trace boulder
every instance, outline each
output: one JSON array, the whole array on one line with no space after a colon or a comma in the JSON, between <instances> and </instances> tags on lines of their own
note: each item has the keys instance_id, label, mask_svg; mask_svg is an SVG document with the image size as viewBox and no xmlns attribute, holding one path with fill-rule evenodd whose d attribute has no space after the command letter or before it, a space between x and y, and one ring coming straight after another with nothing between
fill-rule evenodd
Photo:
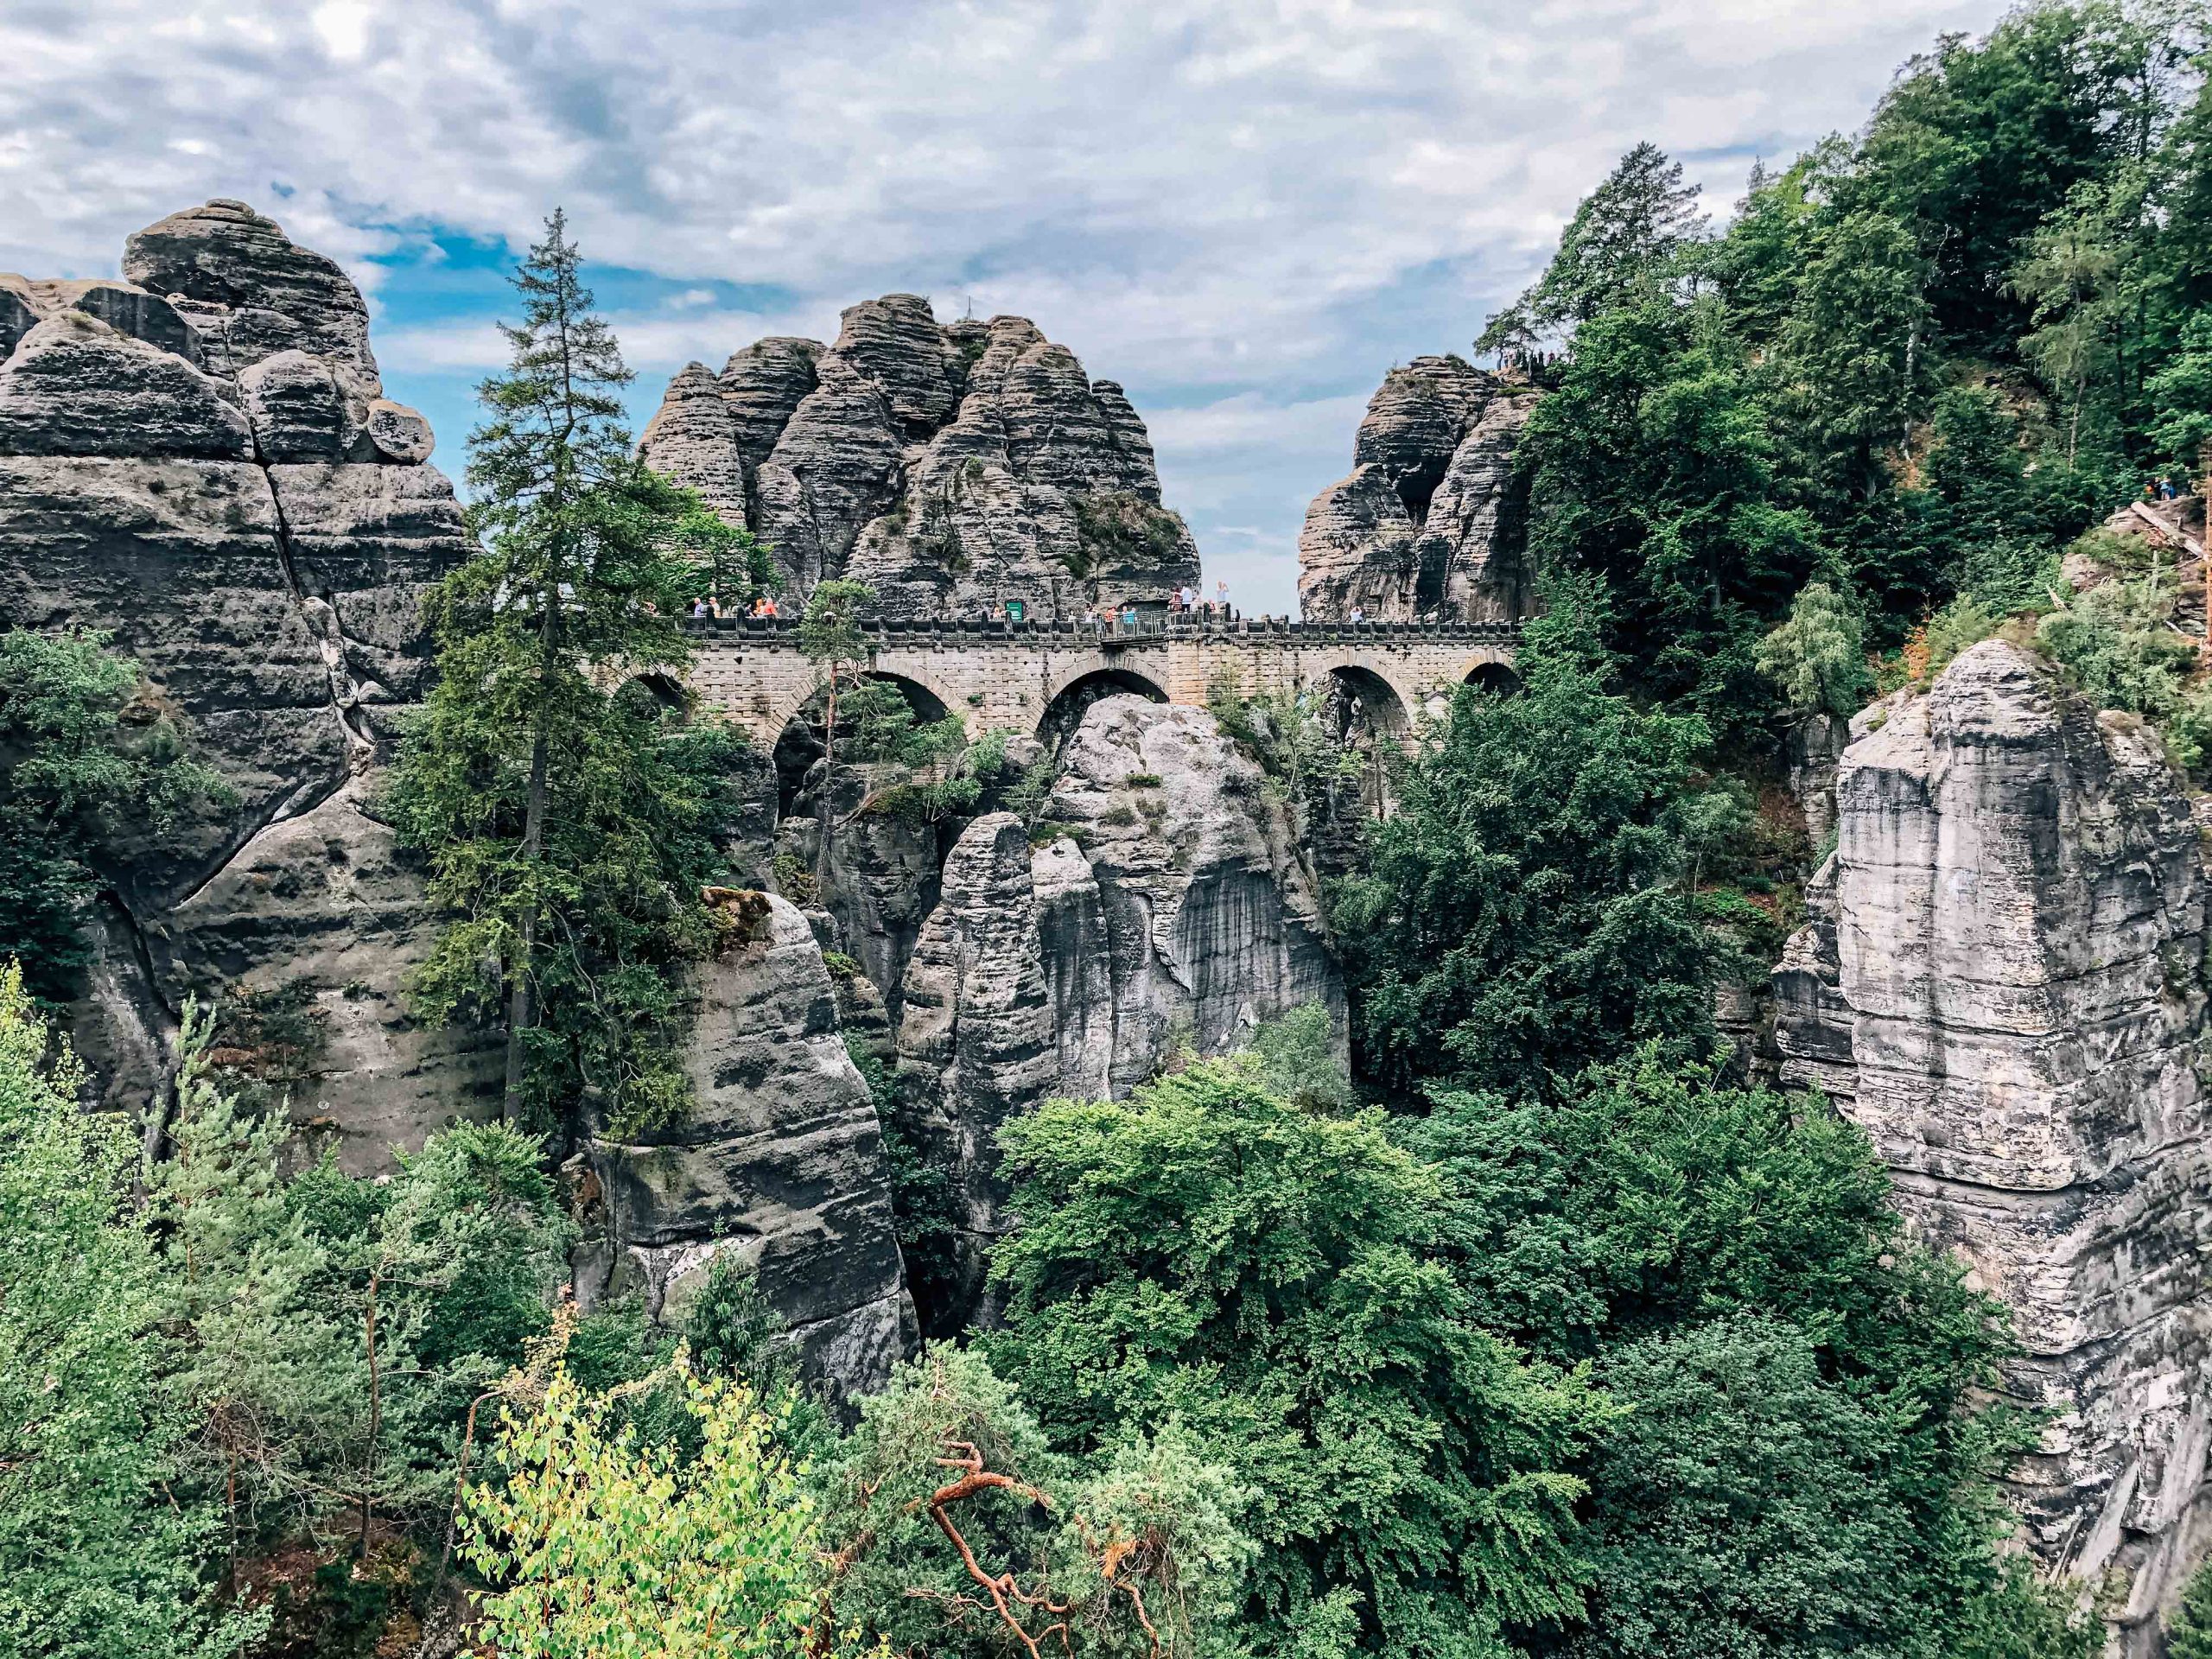
<instances>
[{"instance_id":1,"label":"boulder","mask_svg":"<svg viewBox=\"0 0 2212 1659\"><path fill-rule=\"evenodd\" d=\"M419 466L428 461L435 450L435 436L428 419L412 407L384 398L374 398L367 404L366 431L378 455L385 461L402 466Z\"/></svg>"},{"instance_id":2,"label":"boulder","mask_svg":"<svg viewBox=\"0 0 2212 1659\"><path fill-rule=\"evenodd\" d=\"M114 329L86 312L67 308L48 317L29 331L0 369L0 455L245 458L252 452L246 418L213 382L183 359Z\"/></svg>"},{"instance_id":3,"label":"boulder","mask_svg":"<svg viewBox=\"0 0 2212 1659\"><path fill-rule=\"evenodd\" d=\"M346 460L359 434L360 420L332 370L322 359L292 348L250 365L237 379L259 456L265 461L283 462Z\"/></svg>"},{"instance_id":4,"label":"boulder","mask_svg":"<svg viewBox=\"0 0 2212 1659\"><path fill-rule=\"evenodd\" d=\"M2212 1300L2202 1268L2212 1232L2212 1167L2201 1073L2207 1038L2206 925L2212 891L2191 807L2152 735L2132 718L2089 710L2028 652L1995 639L1963 652L1924 696L1895 698L1862 717L1835 772L1837 847L1808 893L1808 917L1775 973L1784 1080L1821 1087L1871 1138L1917 1232L1959 1255L2011 1306L2024 1352L2005 1369L2011 1393L2055 1414L2041 1450L2016 1476L2031 1546L2047 1566L2088 1583L2119 1583L2119 1649L2136 1659L2158 1653L2157 1615L2172 1605L2212 1516L2202 1481L2212 1404Z\"/></svg>"}]
</instances>

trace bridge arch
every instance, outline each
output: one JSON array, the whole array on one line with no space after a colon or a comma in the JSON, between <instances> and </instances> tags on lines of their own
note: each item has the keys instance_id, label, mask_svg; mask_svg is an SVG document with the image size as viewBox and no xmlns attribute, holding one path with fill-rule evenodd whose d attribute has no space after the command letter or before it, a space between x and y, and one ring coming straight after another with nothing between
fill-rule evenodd
<instances>
[{"instance_id":1,"label":"bridge arch","mask_svg":"<svg viewBox=\"0 0 2212 1659\"><path fill-rule=\"evenodd\" d=\"M1510 665L1499 662L1484 660L1472 664L1462 677L1462 683L1499 695L1514 695L1522 690L1522 681Z\"/></svg>"},{"instance_id":2,"label":"bridge arch","mask_svg":"<svg viewBox=\"0 0 2212 1659\"><path fill-rule=\"evenodd\" d=\"M828 703L826 685L815 685L789 705L777 723L773 742L773 761L779 777L779 818L788 817L812 766L824 755L824 727ZM900 694L918 726L942 721L952 712L938 692L920 679L895 672L869 670L859 677L868 684L889 686ZM851 695L849 683L842 696Z\"/></svg>"},{"instance_id":3,"label":"bridge arch","mask_svg":"<svg viewBox=\"0 0 2212 1659\"><path fill-rule=\"evenodd\" d=\"M1337 736L1347 738L1372 737L1375 741L1402 744L1408 734L1410 724L1407 698L1390 681L1375 669L1355 662L1330 666L1324 674L1325 719Z\"/></svg>"},{"instance_id":4,"label":"bridge arch","mask_svg":"<svg viewBox=\"0 0 2212 1659\"><path fill-rule=\"evenodd\" d=\"M1088 669L1068 678L1053 694L1039 718L1036 735L1055 747L1075 731L1085 711L1095 702L1114 695L1135 695L1162 704L1171 701L1168 691L1152 678L1130 667L1116 666Z\"/></svg>"},{"instance_id":5,"label":"bridge arch","mask_svg":"<svg viewBox=\"0 0 2212 1659\"><path fill-rule=\"evenodd\" d=\"M677 678L663 671L654 671L632 675L615 689L615 698L648 701L663 718L673 717L678 724L688 720L692 710L693 696Z\"/></svg>"}]
</instances>

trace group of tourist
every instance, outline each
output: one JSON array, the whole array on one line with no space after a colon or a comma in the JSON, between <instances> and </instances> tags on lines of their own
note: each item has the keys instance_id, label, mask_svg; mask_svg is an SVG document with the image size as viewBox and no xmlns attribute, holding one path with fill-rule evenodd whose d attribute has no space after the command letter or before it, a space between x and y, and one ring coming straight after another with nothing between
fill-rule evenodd
<instances>
[{"instance_id":1,"label":"group of tourist","mask_svg":"<svg viewBox=\"0 0 2212 1659\"><path fill-rule=\"evenodd\" d=\"M780 614L772 596L764 594L755 598L748 607L741 607L734 603L725 606L715 594L709 594L695 600L690 614L696 620L734 618L743 616L756 618L773 618Z\"/></svg>"},{"instance_id":2,"label":"group of tourist","mask_svg":"<svg viewBox=\"0 0 2212 1659\"><path fill-rule=\"evenodd\" d=\"M774 596L764 593L742 607L734 602L727 605L711 592L695 600L689 613L693 620L770 619L780 616ZM1204 614L1233 620L1226 581L1218 581L1213 601L1202 602L1198 591L1187 583L1170 592L1168 605L1169 614ZM1085 625L1103 629L1116 626L1135 631L1140 614L1134 602L1125 602L1117 612L1110 607L1103 612L1094 605L1082 617ZM1004 615L1009 622L1020 624L1027 619L1027 601L1011 598L1004 603Z\"/></svg>"}]
</instances>

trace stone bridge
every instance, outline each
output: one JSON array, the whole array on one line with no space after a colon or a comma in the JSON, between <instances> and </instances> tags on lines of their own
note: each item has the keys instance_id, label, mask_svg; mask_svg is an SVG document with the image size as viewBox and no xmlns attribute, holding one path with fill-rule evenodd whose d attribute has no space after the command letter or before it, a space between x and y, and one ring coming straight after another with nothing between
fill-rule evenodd
<instances>
[{"instance_id":1,"label":"stone bridge","mask_svg":"<svg viewBox=\"0 0 2212 1659\"><path fill-rule=\"evenodd\" d=\"M1148 619L1131 629L1074 622L878 622L867 625L870 676L898 683L925 719L957 714L972 734L999 727L1033 734L1105 694L1129 691L1157 701L1204 706L1213 686L1226 682L1241 696L1308 690L1339 690L1355 699L1376 731L1403 735L1415 711L1463 682L1510 681L1518 626L1506 622L1301 623L1277 618L1225 620L1202 616ZM690 681L702 704L719 708L769 747L816 692L819 672L798 649L797 619L730 619L692 625L702 637Z\"/></svg>"}]
</instances>

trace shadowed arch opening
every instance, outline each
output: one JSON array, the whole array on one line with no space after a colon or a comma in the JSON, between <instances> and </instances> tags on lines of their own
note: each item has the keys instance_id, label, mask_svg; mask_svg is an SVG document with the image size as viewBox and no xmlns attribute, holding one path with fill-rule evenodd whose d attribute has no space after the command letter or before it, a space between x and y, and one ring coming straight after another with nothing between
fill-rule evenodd
<instances>
[{"instance_id":1,"label":"shadowed arch opening","mask_svg":"<svg viewBox=\"0 0 2212 1659\"><path fill-rule=\"evenodd\" d=\"M789 817L816 767L826 754L827 687L817 689L786 721L776 743L773 756L778 776L779 817ZM933 724L948 718L950 711L938 696L920 682L896 674L869 671L861 677L867 687L883 687L896 692L912 726ZM841 691L839 749L841 767L850 756L849 742L867 734L867 723L855 726L848 711L854 692L849 683Z\"/></svg>"},{"instance_id":2,"label":"shadowed arch opening","mask_svg":"<svg viewBox=\"0 0 2212 1659\"><path fill-rule=\"evenodd\" d=\"M1036 735L1056 751L1077 728L1089 708L1103 698L1117 695L1135 695L1162 704L1170 700L1166 691L1154 682L1132 670L1116 668L1089 672L1067 683L1050 702L1039 721Z\"/></svg>"},{"instance_id":3,"label":"shadowed arch opening","mask_svg":"<svg viewBox=\"0 0 2212 1659\"><path fill-rule=\"evenodd\" d=\"M1323 729L1344 753L1358 757L1361 804L1369 816L1382 817L1387 813L1390 791L1390 764L1403 750L1409 728L1409 715L1397 690L1376 671L1356 664L1330 669L1323 683L1320 718Z\"/></svg>"},{"instance_id":4,"label":"shadowed arch opening","mask_svg":"<svg viewBox=\"0 0 2212 1659\"><path fill-rule=\"evenodd\" d=\"M691 712L691 700L683 687L674 677L664 672L653 671L633 676L617 689L614 697L632 712L677 724L686 723Z\"/></svg>"},{"instance_id":5,"label":"shadowed arch opening","mask_svg":"<svg viewBox=\"0 0 2212 1659\"><path fill-rule=\"evenodd\" d=\"M1497 695L1504 696L1516 695L1523 690L1522 681L1512 668L1499 663L1478 664L1465 676L1463 683Z\"/></svg>"}]
</instances>

